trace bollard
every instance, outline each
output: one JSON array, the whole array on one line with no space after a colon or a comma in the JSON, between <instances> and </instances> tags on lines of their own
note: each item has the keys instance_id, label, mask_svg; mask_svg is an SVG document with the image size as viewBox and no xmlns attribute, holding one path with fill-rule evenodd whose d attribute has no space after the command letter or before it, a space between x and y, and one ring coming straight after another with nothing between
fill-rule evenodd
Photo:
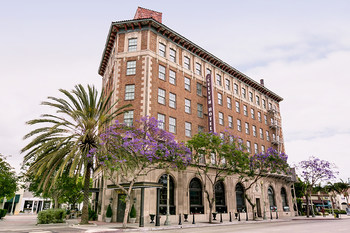
<instances>
[{"instance_id":1,"label":"bollard","mask_svg":"<svg viewBox=\"0 0 350 233\"><path fill-rule=\"evenodd\" d=\"M181 214L179 214L179 225L182 225L181 216Z\"/></svg>"},{"instance_id":2,"label":"bollard","mask_svg":"<svg viewBox=\"0 0 350 233\"><path fill-rule=\"evenodd\" d=\"M184 222L188 222L188 214L184 214Z\"/></svg>"},{"instance_id":3,"label":"bollard","mask_svg":"<svg viewBox=\"0 0 350 233\"><path fill-rule=\"evenodd\" d=\"M160 216L158 215L156 215L156 219L155 226L160 226Z\"/></svg>"},{"instance_id":4,"label":"bollard","mask_svg":"<svg viewBox=\"0 0 350 233\"><path fill-rule=\"evenodd\" d=\"M232 222L232 216L230 211L229 214L229 222Z\"/></svg>"},{"instance_id":5,"label":"bollard","mask_svg":"<svg viewBox=\"0 0 350 233\"><path fill-rule=\"evenodd\" d=\"M276 209L276 219L278 219L278 211Z\"/></svg>"},{"instance_id":6,"label":"bollard","mask_svg":"<svg viewBox=\"0 0 350 233\"><path fill-rule=\"evenodd\" d=\"M246 221L248 221L248 212L246 212Z\"/></svg>"},{"instance_id":7,"label":"bollard","mask_svg":"<svg viewBox=\"0 0 350 233\"><path fill-rule=\"evenodd\" d=\"M195 216L193 212L193 219L192 224L195 224Z\"/></svg>"},{"instance_id":8,"label":"bollard","mask_svg":"<svg viewBox=\"0 0 350 233\"><path fill-rule=\"evenodd\" d=\"M271 210L270 212L270 216L271 220L273 219Z\"/></svg>"},{"instance_id":9,"label":"bollard","mask_svg":"<svg viewBox=\"0 0 350 233\"><path fill-rule=\"evenodd\" d=\"M240 216L240 212L238 212L238 221L241 221Z\"/></svg>"},{"instance_id":10,"label":"bollard","mask_svg":"<svg viewBox=\"0 0 350 233\"><path fill-rule=\"evenodd\" d=\"M223 221L222 217L222 213L220 213L220 220L221 224Z\"/></svg>"}]
</instances>

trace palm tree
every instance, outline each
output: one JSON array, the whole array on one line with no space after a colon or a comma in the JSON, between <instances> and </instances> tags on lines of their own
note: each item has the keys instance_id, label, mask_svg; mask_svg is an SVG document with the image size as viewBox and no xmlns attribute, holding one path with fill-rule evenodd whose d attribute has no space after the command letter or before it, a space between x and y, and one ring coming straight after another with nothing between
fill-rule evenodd
<instances>
[{"instance_id":1,"label":"palm tree","mask_svg":"<svg viewBox=\"0 0 350 233\"><path fill-rule=\"evenodd\" d=\"M88 224L88 211L89 189L91 171L93 167L93 159L89 153L90 150L99 146L99 140L98 133L100 129L108 124L117 116L126 111L124 109L132 105L126 105L119 108L113 108L117 103L111 104L112 92L108 95L104 96L103 91L98 97L98 92L94 86L88 85L88 90L86 91L83 86L79 84L71 92L62 89L58 90L65 95L66 99L53 97L48 97L49 101L42 102L42 105L53 107L57 110L56 115L48 114L43 114L40 118L26 122L30 125L40 125L38 128L25 135L24 139L34 137L30 143L23 148L21 152L25 152L24 163L29 163L28 173L37 176L41 176L43 179L40 185L45 189L59 177L66 171L69 171L69 177L84 175L84 197L81 224Z\"/></svg>"}]
</instances>

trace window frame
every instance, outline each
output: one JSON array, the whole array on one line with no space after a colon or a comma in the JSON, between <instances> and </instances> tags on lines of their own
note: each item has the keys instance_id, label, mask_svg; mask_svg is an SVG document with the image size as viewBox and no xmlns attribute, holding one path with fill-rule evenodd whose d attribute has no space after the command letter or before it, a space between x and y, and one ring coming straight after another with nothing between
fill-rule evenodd
<instances>
[{"instance_id":1,"label":"window frame","mask_svg":"<svg viewBox=\"0 0 350 233\"><path fill-rule=\"evenodd\" d=\"M133 52L137 51L137 37L132 37L134 38L129 38L128 41L128 52Z\"/></svg>"},{"instance_id":2,"label":"window frame","mask_svg":"<svg viewBox=\"0 0 350 233\"><path fill-rule=\"evenodd\" d=\"M166 90L162 89L163 88L158 88L158 103L164 105L166 104ZM164 93L164 96L161 95L161 93Z\"/></svg>"},{"instance_id":3,"label":"window frame","mask_svg":"<svg viewBox=\"0 0 350 233\"><path fill-rule=\"evenodd\" d=\"M137 74L136 73L136 60L130 60L132 61L127 61L126 68L126 75L128 76Z\"/></svg>"},{"instance_id":4,"label":"window frame","mask_svg":"<svg viewBox=\"0 0 350 233\"><path fill-rule=\"evenodd\" d=\"M124 100L128 101L136 99L135 98L135 84L129 84L125 85L125 87ZM129 90L128 87L133 87L132 91Z\"/></svg>"},{"instance_id":5,"label":"window frame","mask_svg":"<svg viewBox=\"0 0 350 233\"><path fill-rule=\"evenodd\" d=\"M160 42L159 41L158 52L159 56L160 56L165 58L166 56L166 45L164 43Z\"/></svg>"}]
</instances>

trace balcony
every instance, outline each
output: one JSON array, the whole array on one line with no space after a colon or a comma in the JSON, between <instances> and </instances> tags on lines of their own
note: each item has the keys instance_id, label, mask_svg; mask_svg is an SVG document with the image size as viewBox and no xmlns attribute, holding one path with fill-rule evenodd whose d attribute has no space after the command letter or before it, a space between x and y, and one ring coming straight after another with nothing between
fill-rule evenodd
<instances>
[{"instance_id":1,"label":"balcony","mask_svg":"<svg viewBox=\"0 0 350 233\"><path fill-rule=\"evenodd\" d=\"M271 122L269 126L271 129L278 129L280 127L278 123L279 122L273 121L275 122Z\"/></svg>"},{"instance_id":2,"label":"balcony","mask_svg":"<svg viewBox=\"0 0 350 233\"><path fill-rule=\"evenodd\" d=\"M284 142L280 139L272 139L271 143L274 145L279 145L283 143Z\"/></svg>"}]
</instances>

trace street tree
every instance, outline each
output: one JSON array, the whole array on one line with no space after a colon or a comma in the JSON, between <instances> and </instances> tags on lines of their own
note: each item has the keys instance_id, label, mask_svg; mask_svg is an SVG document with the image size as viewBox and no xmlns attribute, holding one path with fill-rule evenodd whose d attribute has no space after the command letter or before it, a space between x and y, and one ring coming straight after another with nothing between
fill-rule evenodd
<instances>
[{"instance_id":1,"label":"street tree","mask_svg":"<svg viewBox=\"0 0 350 233\"><path fill-rule=\"evenodd\" d=\"M0 153L0 200L6 198L8 199L14 196L17 189L17 177L15 172L8 162L6 161L6 157Z\"/></svg>"},{"instance_id":2,"label":"street tree","mask_svg":"<svg viewBox=\"0 0 350 233\"><path fill-rule=\"evenodd\" d=\"M235 137L227 132L225 132L224 136L220 136L215 133L200 133L195 135L187 142L187 146L192 150L192 161L191 166L196 168L197 174L203 182L203 189L206 195L206 198L209 204L209 222L212 223L212 215L216 202L216 186L219 182L223 182L228 175L241 173L246 170L247 170L249 162L248 153L244 152L242 143Z\"/></svg>"},{"instance_id":3,"label":"street tree","mask_svg":"<svg viewBox=\"0 0 350 233\"><path fill-rule=\"evenodd\" d=\"M121 190L126 195L125 200L126 205L123 222L123 227L126 228L127 224L128 214L130 209L132 189L135 183L139 177L147 175L148 173L157 169L185 169L191 160L190 151L183 143L176 142L173 135L163 130L158 127L159 122L155 118L143 117L141 120L136 122L136 126L128 126L117 121L114 124L107 128L105 132L101 134L101 148L93 148L88 156L90 158L96 155L108 179ZM127 188L122 185L124 183L128 184Z\"/></svg>"},{"instance_id":4,"label":"street tree","mask_svg":"<svg viewBox=\"0 0 350 233\"><path fill-rule=\"evenodd\" d=\"M24 139L32 138L32 141L22 149L22 153L25 153L24 163L30 162L28 173L33 175L37 178L42 177L43 181L41 184L45 190L54 176L53 184L61 176L68 166L70 166L69 173L70 177L83 175L84 183L84 197L81 224L88 224L88 212L89 190L91 171L93 166L92 160L87 157L90 150L99 146L99 141L98 132L118 115L123 113L123 110L129 106L116 107L116 103L112 103L112 92L108 94L102 93L99 95L95 87L88 85L87 90L81 85L76 85L74 89L70 92L63 89L59 89L65 98L48 97L48 101L42 102L42 105L52 107L56 110L56 114L44 114L38 119L31 120L26 123L30 125L38 126L38 128L25 135Z\"/></svg>"},{"instance_id":5,"label":"street tree","mask_svg":"<svg viewBox=\"0 0 350 233\"><path fill-rule=\"evenodd\" d=\"M312 156L307 160L306 160L299 162L298 166L300 178L305 182L306 186L306 201L307 205L306 214L308 218L310 214L310 212L309 214L310 208L309 198L311 199L312 188L317 184L334 179L337 173L335 170L335 165L325 160L322 160L313 156ZM312 214L314 217L314 212L312 207Z\"/></svg>"},{"instance_id":6,"label":"street tree","mask_svg":"<svg viewBox=\"0 0 350 233\"><path fill-rule=\"evenodd\" d=\"M335 192L340 195L343 195L346 199L347 203L347 207L349 207L349 194L350 184L342 180L339 182L337 182L333 184Z\"/></svg>"},{"instance_id":7,"label":"street tree","mask_svg":"<svg viewBox=\"0 0 350 233\"><path fill-rule=\"evenodd\" d=\"M265 152L258 153L253 155L249 157L249 165L247 168L246 165L244 170L239 177L239 182L243 183L244 194L245 198L251 206L253 213L253 219L255 219L254 211L256 204L252 201L252 197L249 196L247 191L256 185L260 179L269 177L276 174L288 176L289 170L290 170L289 166L287 162L288 156L284 153L280 153L276 150L272 148L268 148Z\"/></svg>"}]
</instances>

